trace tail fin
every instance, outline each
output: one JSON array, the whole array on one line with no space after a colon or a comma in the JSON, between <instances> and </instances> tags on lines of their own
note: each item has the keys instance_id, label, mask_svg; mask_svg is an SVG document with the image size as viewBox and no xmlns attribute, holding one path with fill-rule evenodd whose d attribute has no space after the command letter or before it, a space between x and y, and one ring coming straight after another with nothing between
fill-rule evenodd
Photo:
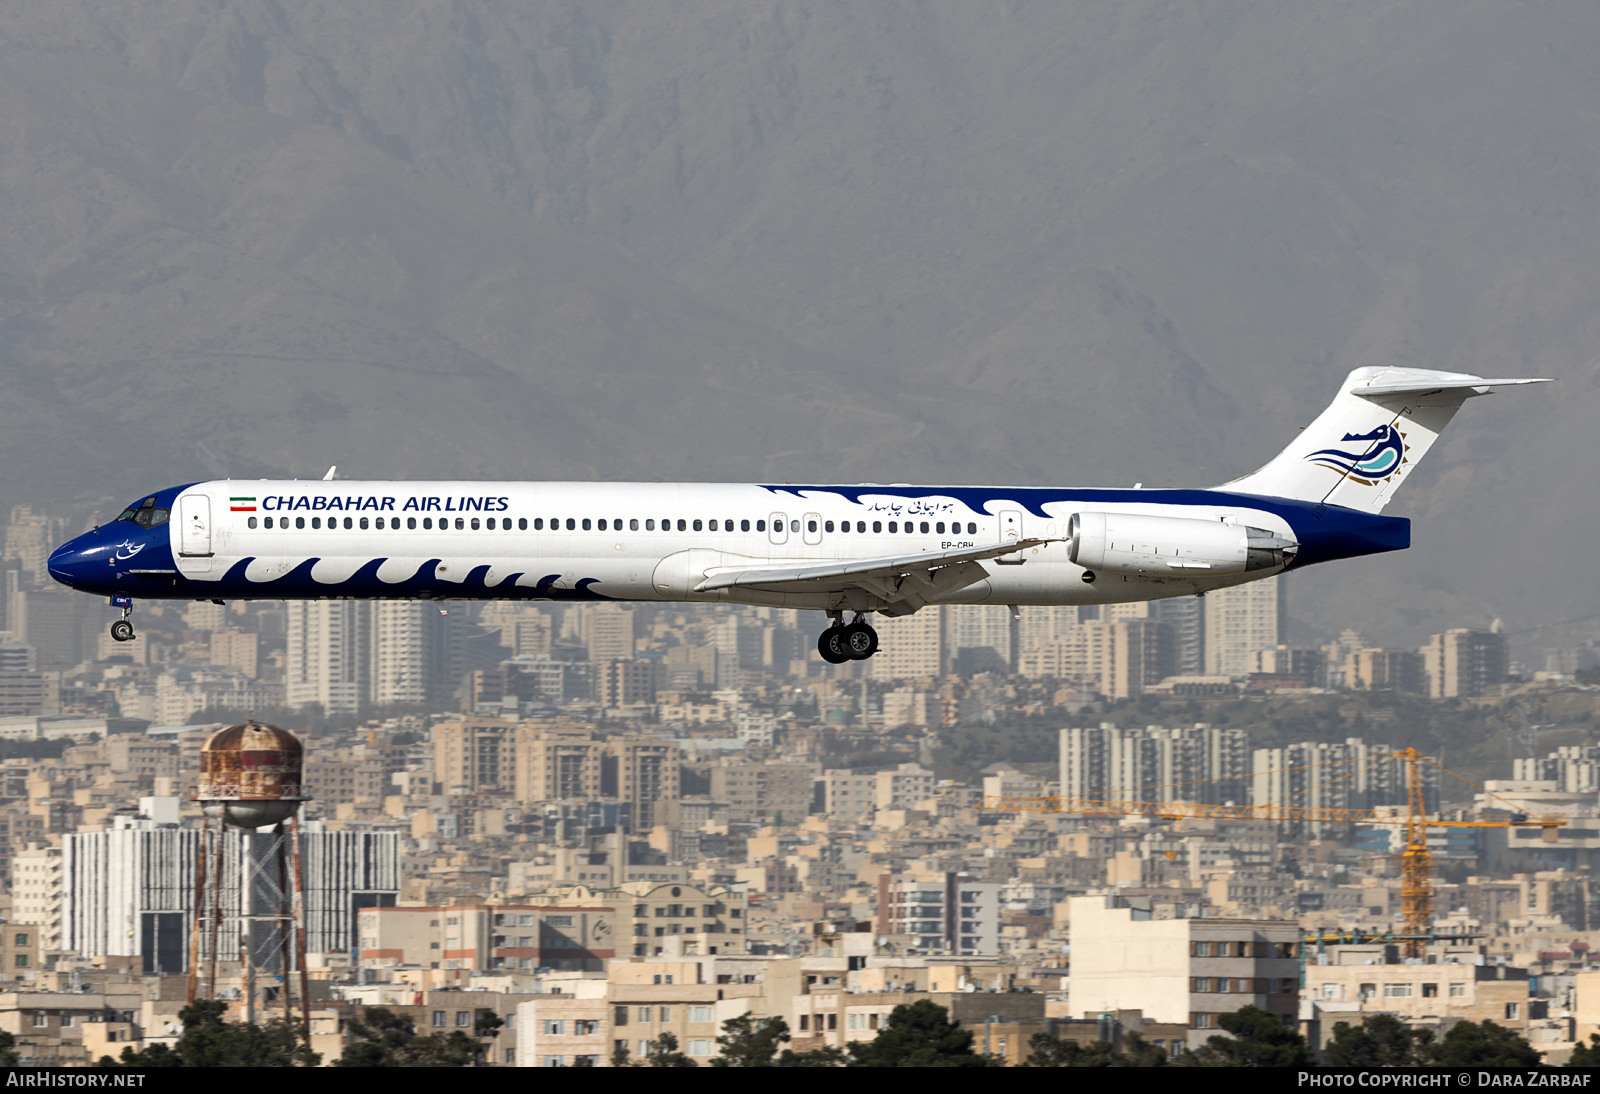
<instances>
[{"instance_id":1,"label":"tail fin","mask_svg":"<svg viewBox=\"0 0 1600 1094\"><path fill-rule=\"evenodd\" d=\"M1424 456L1465 400L1502 386L1549 382L1541 379L1486 379L1471 375L1410 368L1367 367L1351 371L1335 400L1290 446L1257 472L1219 487L1228 491L1323 502L1375 513L1383 509L1402 480Z\"/></svg>"}]
</instances>

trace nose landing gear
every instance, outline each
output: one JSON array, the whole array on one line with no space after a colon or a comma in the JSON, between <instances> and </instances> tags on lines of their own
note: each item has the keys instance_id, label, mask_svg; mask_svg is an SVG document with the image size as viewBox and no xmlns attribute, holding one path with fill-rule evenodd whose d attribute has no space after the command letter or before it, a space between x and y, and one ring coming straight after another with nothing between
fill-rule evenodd
<instances>
[{"instance_id":1,"label":"nose landing gear","mask_svg":"<svg viewBox=\"0 0 1600 1094\"><path fill-rule=\"evenodd\" d=\"M820 635L817 643L819 655L829 664L840 664L852 660L866 660L878 651L879 641L875 630L864 621L864 613L857 613L855 620L847 625L841 624L842 613L829 613L834 623Z\"/></svg>"},{"instance_id":2,"label":"nose landing gear","mask_svg":"<svg viewBox=\"0 0 1600 1094\"><path fill-rule=\"evenodd\" d=\"M110 634L114 641L125 642L133 640L136 636L131 620L131 616L133 603L131 597L121 596L113 596L110 601L112 606L120 608L122 614L120 619L113 622L110 627Z\"/></svg>"}]
</instances>

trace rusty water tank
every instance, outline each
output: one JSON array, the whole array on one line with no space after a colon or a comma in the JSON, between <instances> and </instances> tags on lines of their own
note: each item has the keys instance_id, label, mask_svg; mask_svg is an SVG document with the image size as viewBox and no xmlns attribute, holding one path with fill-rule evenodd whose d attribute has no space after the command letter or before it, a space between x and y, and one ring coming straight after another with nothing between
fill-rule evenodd
<instances>
[{"instance_id":1,"label":"rusty water tank","mask_svg":"<svg viewBox=\"0 0 1600 1094\"><path fill-rule=\"evenodd\" d=\"M212 735L201 747L200 778L194 797L207 815L236 827L257 829L286 820L308 797L303 788L303 746L291 732L252 721L228 727Z\"/></svg>"}]
</instances>

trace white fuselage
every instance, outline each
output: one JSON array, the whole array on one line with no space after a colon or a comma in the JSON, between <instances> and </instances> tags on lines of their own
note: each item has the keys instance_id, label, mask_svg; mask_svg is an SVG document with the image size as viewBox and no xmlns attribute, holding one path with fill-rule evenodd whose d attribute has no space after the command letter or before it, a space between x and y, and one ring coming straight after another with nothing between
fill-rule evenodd
<instances>
[{"instance_id":1,"label":"white fuselage","mask_svg":"<svg viewBox=\"0 0 1600 1094\"><path fill-rule=\"evenodd\" d=\"M1185 491L1183 501L1164 501L1169 492L1150 491L1148 503L1114 492L958 487L799 487L723 484L229 481L198 483L182 490L170 518L171 556L191 595L221 599L332 597L417 596L443 598L598 598L645 601L725 601L809 609L846 607L838 594L822 591L735 589L695 592L705 575L732 568L868 559L1041 539L1051 541L983 564L989 576L938 598L947 603L1058 604L1134 601L1184 595L1269 576L1277 570L1222 576L1107 575L1089 584L1062 542L1068 518L1082 509L1229 522L1291 534L1287 520L1242 498ZM408 587L434 563L426 588Z\"/></svg>"}]
</instances>

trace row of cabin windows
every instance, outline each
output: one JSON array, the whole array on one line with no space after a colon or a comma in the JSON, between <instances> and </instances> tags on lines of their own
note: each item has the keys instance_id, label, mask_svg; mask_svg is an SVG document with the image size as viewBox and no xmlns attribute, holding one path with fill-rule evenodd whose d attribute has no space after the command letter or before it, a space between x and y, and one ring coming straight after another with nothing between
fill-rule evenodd
<instances>
[{"instance_id":1,"label":"row of cabin windows","mask_svg":"<svg viewBox=\"0 0 1600 1094\"><path fill-rule=\"evenodd\" d=\"M660 531L703 531L735 531L735 520L708 520L660 520ZM947 522L888 521L887 533L904 534L946 534ZM455 530L512 530L512 518L457 518L453 520ZM608 531L608 519L565 518L565 530ZM290 518L268 516L260 519L259 526L269 529L290 527ZM420 518L422 530L435 530L433 517L407 517L405 529L416 530ZM323 528L323 517L294 517L294 529L306 529L308 520L312 529ZM369 517L342 518L342 529L369 529ZM855 521L854 532L864 535L868 530L868 521ZM371 527L385 531L386 517L373 517ZM532 518L533 531L546 530L545 518ZM752 520L738 520L738 532L752 531ZM624 521L620 518L609 521L609 530L623 531ZM753 522L755 532L767 532L767 520L758 519ZM962 522L949 522L949 534L962 534ZM644 519L643 531L657 531L657 520ZM819 521L812 519L805 522L807 533L817 533ZM401 529L401 517L388 518L387 529ZM840 521L836 528L841 533L852 532L851 521ZM549 531L563 528L562 518L550 518ZM872 521L871 532L880 534L885 531L884 522ZM338 517L328 517L327 528L333 530L341 528ZM639 519L629 519L626 530L639 531L641 523ZM518 518L516 530L528 531L529 518ZM967 522L965 535L977 535L977 522ZM801 520L789 520L789 531L798 533L801 529ZM438 519L437 530L448 530L450 517ZM835 521L822 522L822 531L835 533ZM246 527L258 528L258 517L249 516ZM774 530L781 530L780 522L774 521Z\"/></svg>"}]
</instances>

